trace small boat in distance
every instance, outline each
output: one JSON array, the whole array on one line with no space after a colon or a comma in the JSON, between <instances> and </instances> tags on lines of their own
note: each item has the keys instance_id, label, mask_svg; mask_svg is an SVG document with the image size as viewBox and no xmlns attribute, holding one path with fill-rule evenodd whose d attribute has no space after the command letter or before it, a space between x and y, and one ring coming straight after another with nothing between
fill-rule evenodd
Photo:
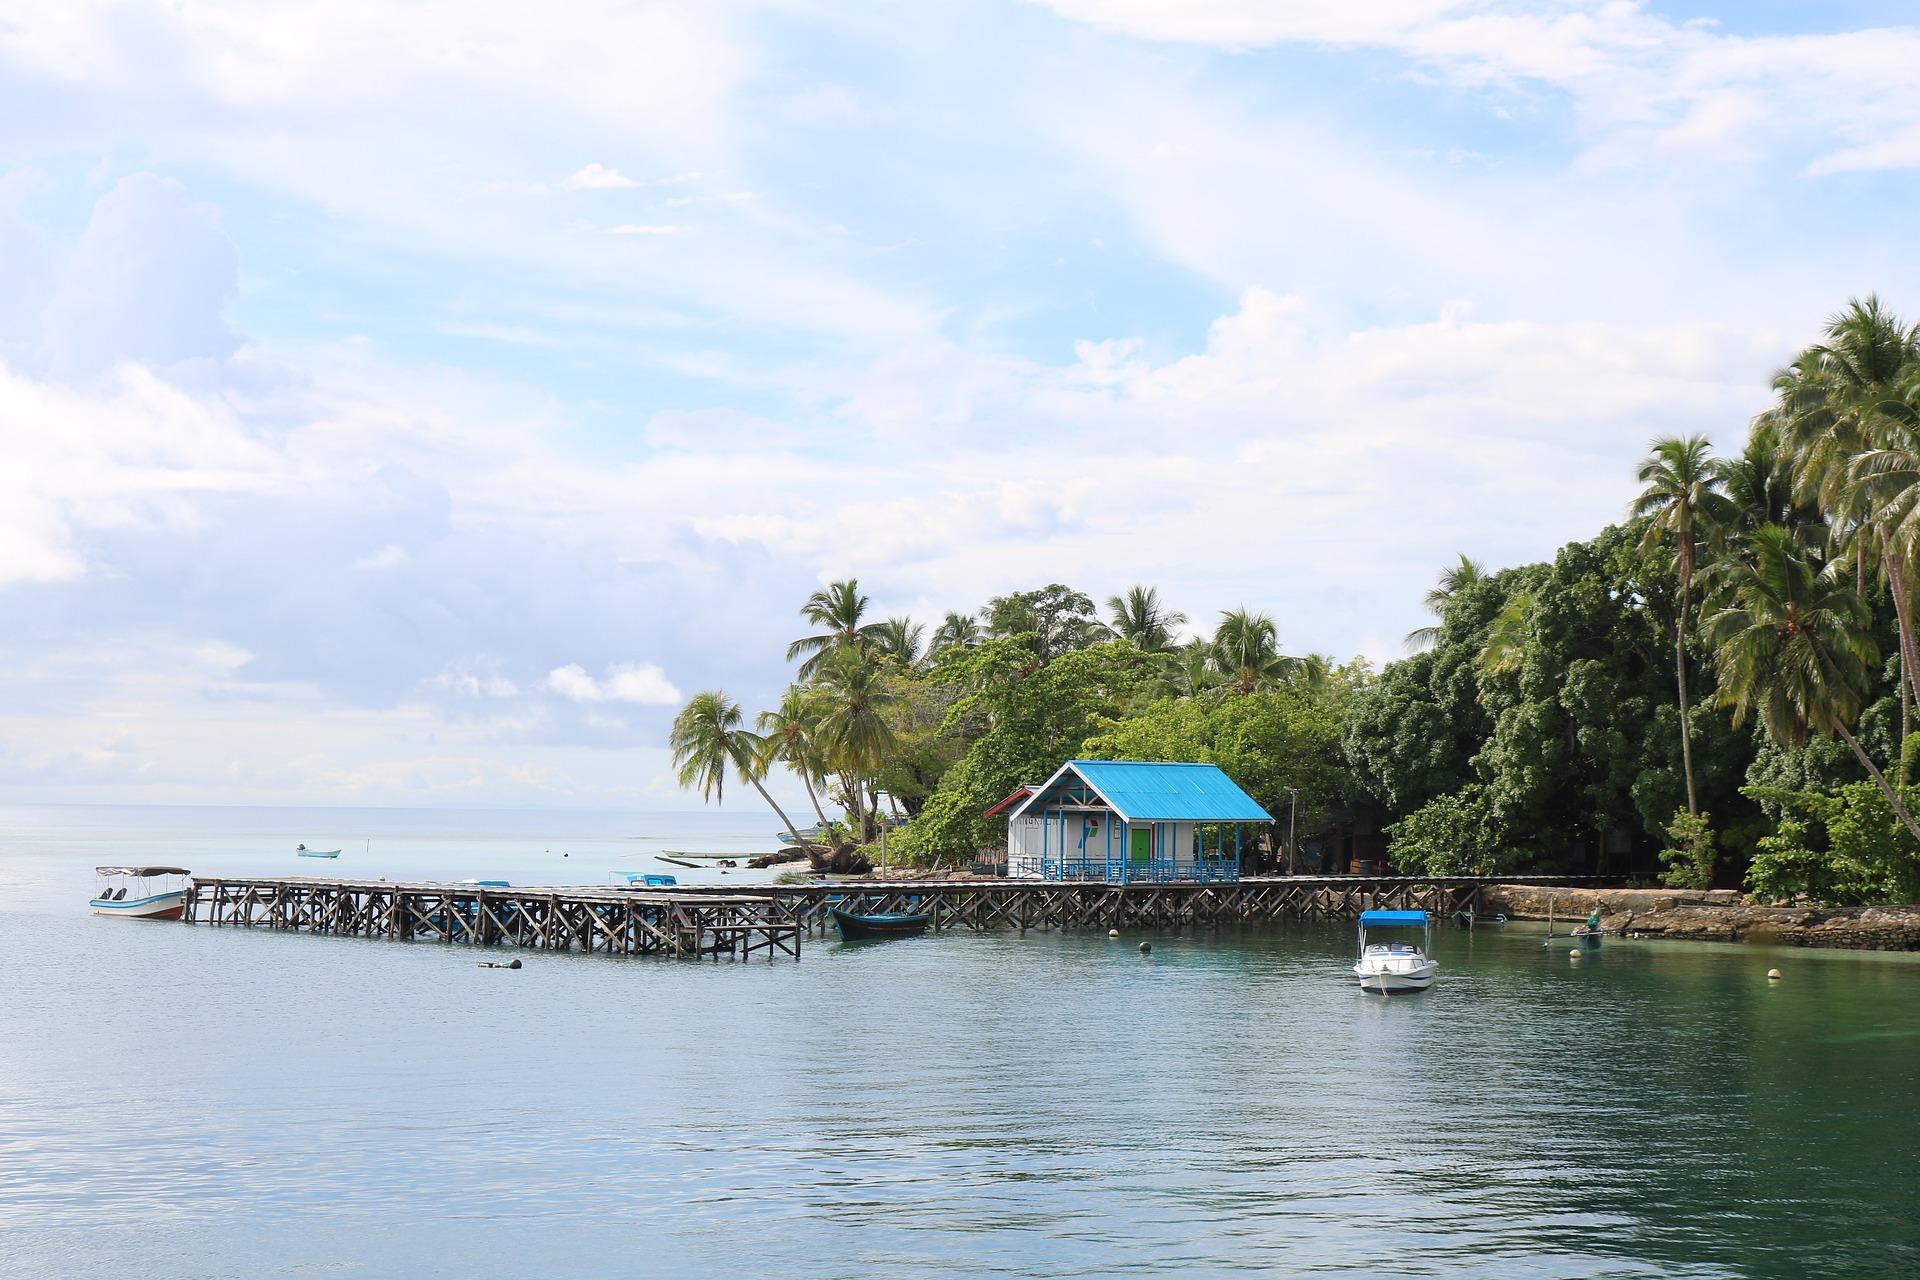
<instances>
[{"instance_id":1,"label":"small boat in distance","mask_svg":"<svg viewBox=\"0 0 1920 1280\"><path fill-rule=\"evenodd\" d=\"M1360 913L1358 926L1359 956L1353 968L1361 989L1387 995L1425 990L1437 980L1439 967L1429 954L1432 944L1432 924L1427 912L1416 910L1371 910ZM1368 941L1369 928L1421 928L1424 942L1418 947L1406 942L1381 943Z\"/></svg>"},{"instance_id":2,"label":"small boat in distance","mask_svg":"<svg viewBox=\"0 0 1920 1280\"><path fill-rule=\"evenodd\" d=\"M105 882L90 904L93 914L142 919L179 920L183 913L186 888L185 879L192 873L184 868L152 866L98 867L95 871Z\"/></svg>"},{"instance_id":3,"label":"small boat in distance","mask_svg":"<svg viewBox=\"0 0 1920 1280\"><path fill-rule=\"evenodd\" d=\"M887 913L860 915L836 907L829 910L844 941L871 940L911 936L924 933L931 917L927 914Z\"/></svg>"},{"instance_id":4,"label":"small boat in distance","mask_svg":"<svg viewBox=\"0 0 1920 1280\"><path fill-rule=\"evenodd\" d=\"M341 850L337 849L330 851L309 850L303 843L296 847L296 856L316 858L336 858L340 856Z\"/></svg>"}]
</instances>

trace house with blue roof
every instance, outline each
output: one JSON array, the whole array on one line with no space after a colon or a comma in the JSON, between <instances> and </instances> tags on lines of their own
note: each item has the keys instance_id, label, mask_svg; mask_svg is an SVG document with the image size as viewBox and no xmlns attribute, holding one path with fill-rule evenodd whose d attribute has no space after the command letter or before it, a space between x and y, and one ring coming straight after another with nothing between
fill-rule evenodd
<instances>
[{"instance_id":1,"label":"house with blue roof","mask_svg":"<svg viewBox=\"0 0 1920 1280\"><path fill-rule=\"evenodd\" d=\"M1272 822L1272 817L1218 768L1210 764L1070 760L1043 784L1017 792L989 813L1007 813L1009 876L1051 880L1095 880L1113 883L1239 880L1244 827Z\"/></svg>"}]
</instances>

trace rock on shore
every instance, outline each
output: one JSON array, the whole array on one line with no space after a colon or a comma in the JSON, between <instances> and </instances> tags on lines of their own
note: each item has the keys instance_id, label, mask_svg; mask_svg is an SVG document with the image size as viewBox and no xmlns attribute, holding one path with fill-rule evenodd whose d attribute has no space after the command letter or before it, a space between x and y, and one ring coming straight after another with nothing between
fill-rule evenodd
<instances>
[{"instance_id":1,"label":"rock on shore","mask_svg":"<svg viewBox=\"0 0 1920 1280\"><path fill-rule=\"evenodd\" d=\"M1555 917L1574 927L1598 906L1604 928L1669 938L1865 950L1920 951L1920 905L1837 908L1754 906L1734 890L1608 889L1593 890L1528 886L1503 886L1482 891L1481 914L1500 913L1514 919L1548 919L1550 904Z\"/></svg>"}]
</instances>

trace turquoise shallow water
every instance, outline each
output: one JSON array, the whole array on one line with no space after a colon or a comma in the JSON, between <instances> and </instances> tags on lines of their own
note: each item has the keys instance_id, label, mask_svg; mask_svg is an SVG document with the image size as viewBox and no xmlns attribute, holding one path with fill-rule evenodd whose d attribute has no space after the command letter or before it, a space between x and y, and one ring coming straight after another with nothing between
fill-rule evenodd
<instances>
[{"instance_id":1,"label":"turquoise shallow water","mask_svg":"<svg viewBox=\"0 0 1920 1280\"><path fill-rule=\"evenodd\" d=\"M84 912L96 817L10 813L0 859L21 889L0 912L0 1275L216 1277L278 1275L1228 1276L1763 1277L1920 1275L1920 1206L1911 1167L1920 1148L1920 964L1913 958L1623 942L1576 966L1521 927L1441 935L1442 986L1390 1003L1352 989L1347 930L1306 927L1169 932L1109 941L1102 934L954 935L858 946L809 942L801 961L700 964L527 953L521 972L479 970L465 949L94 919ZM450 852L423 834L412 858L508 862L560 819L503 816ZM192 853L196 820L243 846L261 820L175 814L161 839ZM634 820L579 819L582 845L624 839ZM748 838L689 818L674 837ZM123 832L117 859L145 838Z\"/></svg>"}]
</instances>

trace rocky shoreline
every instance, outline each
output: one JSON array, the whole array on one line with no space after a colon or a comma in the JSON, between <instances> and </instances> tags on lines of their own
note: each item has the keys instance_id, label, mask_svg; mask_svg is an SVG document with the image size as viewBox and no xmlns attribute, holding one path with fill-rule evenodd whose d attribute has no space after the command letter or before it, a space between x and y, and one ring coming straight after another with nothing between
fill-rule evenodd
<instances>
[{"instance_id":1,"label":"rocky shoreline","mask_svg":"<svg viewBox=\"0 0 1920 1280\"><path fill-rule=\"evenodd\" d=\"M1597 907L1601 911L1603 928L1677 939L1861 950L1920 951L1920 905L1826 908L1797 905L1778 907L1756 906L1735 890L1611 889L1592 890L1527 886L1504 886L1483 891L1481 914L1504 914L1511 919L1547 920L1549 913L1572 928Z\"/></svg>"}]
</instances>

